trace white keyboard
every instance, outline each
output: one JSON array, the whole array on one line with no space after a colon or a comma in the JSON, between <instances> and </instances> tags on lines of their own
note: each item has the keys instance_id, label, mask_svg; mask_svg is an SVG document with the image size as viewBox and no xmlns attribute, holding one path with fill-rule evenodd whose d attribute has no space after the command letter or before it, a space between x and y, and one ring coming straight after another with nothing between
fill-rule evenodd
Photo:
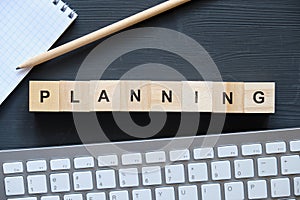
<instances>
[{"instance_id":1,"label":"white keyboard","mask_svg":"<svg viewBox=\"0 0 300 200\"><path fill-rule=\"evenodd\" d=\"M285 130L241 133L192 137L99 144L29 149L0 151L1 168L0 173L0 200L6 200L144 200L195 200L199 199L210 200L275 199L300 199L300 129L287 129Z\"/></svg>"}]
</instances>

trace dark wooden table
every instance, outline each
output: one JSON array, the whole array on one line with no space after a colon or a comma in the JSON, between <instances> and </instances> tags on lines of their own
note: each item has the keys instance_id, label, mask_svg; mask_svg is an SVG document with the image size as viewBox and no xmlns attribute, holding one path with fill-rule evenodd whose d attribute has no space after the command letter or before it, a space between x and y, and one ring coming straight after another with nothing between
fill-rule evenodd
<instances>
[{"instance_id":1,"label":"dark wooden table","mask_svg":"<svg viewBox=\"0 0 300 200\"><path fill-rule=\"evenodd\" d=\"M276 115L228 115L222 132L258 130L293 127L300 127L300 0L294 0L259 0L254 1L234 0L227 1L219 0L194 0L194 1L175 10L166 13L145 22L141 23L134 27L163 27L179 31L191 37L204 46L216 63L225 81L275 81L277 85L276 100ZM35 68L30 73L0 107L0 149L4 149L72 144L77 144L81 142L76 131L71 113L28 113L28 86L29 80L74 80L77 70L86 56L100 41L99 41ZM162 1L159 0L143 0L135 1L113 0L68 0L69 5L78 12L79 17L58 41L55 46L59 45L142 10ZM99 120L103 126L107 135L113 140L120 140L135 139L121 132L114 123L111 113L98 113ZM119 59L117 65L117 70L108 70L106 79L114 79L124 72L124 68L150 57L149 52L142 51L131 60ZM177 131L180 113L168 114L168 119L166 125L155 137L170 137ZM188 79L193 80L197 78L189 68L167 58L168 55L153 51L150 56L157 59L156 61L171 60L169 66L175 65L183 71ZM148 113L135 113L131 115L138 125L143 125L149 123ZM206 132L211 114L202 114L198 133L202 134ZM122 117L123 113L117 113Z\"/></svg>"}]
</instances>

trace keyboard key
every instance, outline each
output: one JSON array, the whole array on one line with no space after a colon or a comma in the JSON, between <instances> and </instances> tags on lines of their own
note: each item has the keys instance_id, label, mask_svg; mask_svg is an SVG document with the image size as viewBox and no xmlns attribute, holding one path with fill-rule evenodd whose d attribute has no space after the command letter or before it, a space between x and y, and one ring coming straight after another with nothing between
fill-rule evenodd
<instances>
[{"instance_id":1,"label":"keyboard key","mask_svg":"<svg viewBox=\"0 0 300 200\"><path fill-rule=\"evenodd\" d=\"M73 175L74 190L76 191L89 190L93 189L92 173L90 172L74 172Z\"/></svg>"},{"instance_id":2,"label":"keyboard key","mask_svg":"<svg viewBox=\"0 0 300 200\"><path fill-rule=\"evenodd\" d=\"M89 193L86 195L86 199L89 200L106 200L106 196L104 192L100 192L96 193Z\"/></svg>"},{"instance_id":3,"label":"keyboard key","mask_svg":"<svg viewBox=\"0 0 300 200\"><path fill-rule=\"evenodd\" d=\"M25 198L20 198L6 199L9 200L37 200L37 198L35 197L23 197Z\"/></svg>"},{"instance_id":4,"label":"keyboard key","mask_svg":"<svg viewBox=\"0 0 300 200\"><path fill-rule=\"evenodd\" d=\"M212 179L215 180L226 180L231 179L231 171L230 162L228 161L219 161L215 162L212 162L211 165Z\"/></svg>"},{"instance_id":5,"label":"keyboard key","mask_svg":"<svg viewBox=\"0 0 300 200\"><path fill-rule=\"evenodd\" d=\"M158 151L156 152L149 152L145 154L146 162L147 163L151 164L152 163L162 163L166 162L166 155L164 151Z\"/></svg>"},{"instance_id":6,"label":"keyboard key","mask_svg":"<svg viewBox=\"0 0 300 200\"><path fill-rule=\"evenodd\" d=\"M285 153L286 151L286 143L284 142L275 142L271 143L266 143L266 153L269 154Z\"/></svg>"},{"instance_id":7,"label":"keyboard key","mask_svg":"<svg viewBox=\"0 0 300 200\"><path fill-rule=\"evenodd\" d=\"M60 170L66 170L70 169L71 164L70 163L70 159L55 159L50 161L50 166L51 170L55 170L53 171Z\"/></svg>"},{"instance_id":8,"label":"keyboard key","mask_svg":"<svg viewBox=\"0 0 300 200\"><path fill-rule=\"evenodd\" d=\"M5 185L5 189L7 197L8 196L17 195L21 195L25 194L24 181L23 177L21 176L17 176L15 177L7 177L4 179Z\"/></svg>"},{"instance_id":9,"label":"keyboard key","mask_svg":"<svg viewBox=\"0 0 300 200\"><path fill-rule=\"evenodd\" d=\"M300 140L296 141L291 141L290 144L290 151L293 152L299 152L300 150Z\"/></svg>"},{"instance_id":10,"label":"keyboard key","mask_svg":"<svg viewBox=\"0 0 300 200\"><path fill-rule=\"evenodd\" d=\"M82 194L67 194L69 195L64 195L64 200L83 200L83 198Z\"/></svg>"},{"instance_id":11,"label":"keyboard key","mask_svg":"<svg viewBox=\"0 0 300 200\"><path fill-rule=\"evenodd\" d=\"M142 175L143 185L147 186L152 185L158 185L162 183L161 168L158 166L154 166L152 167L143 167L142 170Z\"/></svg>"},{"instance_id":12,"label":"keyboard key","mask_svg":"<svg viewBox=\"0 0 300 200\"><path fill-rule=\"evenodd\" d=\"M115 188L116 186L116 181L115 171L113 170L98 170L100 171L96 171L96 175L97 189L106 189Z\"/></svg>"},{"instance_id":13,"label":"keyboard key","mask_svg":"<svg viewBox=\"0 0 300 200\"><path fill-rule=\"evenodd\" d=\"M267 184L265 180L259 180L255 181L249 181L247 182L248 192L248 198L251 199L262 199L267 198Z\"/></svg>"},{"instance_id":14,"label":"keyboard key","mask_svg":"<svg viewBox=\"0 0 300 200\"><path fill-rule=\"evenodd\" d=\"M4 163L3 166L3 173L6 174L10 174L19 173L23 172L23 166L22 162L14 162L10 163Z\"/></svg>"},{"instance_id":15,"label":"keyboard key","mask_svg":"<svg viewBox=\"0 0 300 200\"><path fill-rule=\"evenodd\" d=\"M46 175L30 175L32 176L28 176L27 179L28 190L29 194L40 194L47 193L47 186L46 179Z\"/></svg>"},{"instance_id":16,"label":"keyboard key","mask_svg":"<svg viewBox=\"0 0 300 200\"><path fill-rule=\"evenodd\" d=\"M128 191L113 191L109 193L109 199L112 200L129 200L129 196Z\"/></svg>"},{"instance_id":17,"label":"keyboard key","mask_svg":"<svg viewBox=\"0 0 300 200\"><path fill-rule=\"evenodd\" d=\"M189 182L194 182L207 181L208 179L208 173L207 164L205 163L190 163L192 164L188 164L188 168Z\"/></svg>"},{"instance_id":18,"label":"keyboard key","mask_svg":"<svg viewBox=\"0 0 300 200\"><path fill-rule=\"evenodd\" d=\"M92 168L94 167L94 158L92 157L78 157L80 158L75 158L74 161L74 165L75 169L79 169Z\"/></svg>"},{"instance_id":19,"label":"keyboard key","mask_svg":"<svg viewBox=\"0 0 300 200\"><path fill-rule=\"evenodd\" d=\"M149 189L139 189L137 190L133 190L132 192L133 200L152 200L151 190Z\"/></svg>"},{"instance_id":20,"label":"keyboard key","mask_svg":"<svg viewBox=\"0 0 300 200\"><path fill-rule=\"evenodd\" d=\"M272 179L271 182L271 194L273 198L286 197L290 196L290 183L289 178L279 178L277 179Z\"/></svg>"},{"instance_id":21,"label":"keyboard key","mask_svg":"<svg viewBox=\"0 0 300 200\"><path fill-rule=\"evenodd\" d=\"M163 187L159 188L156 188L155 190L155 194L156 200L173 200L175 199L175 195L174 188L172 187Z\"/></svg>"},{"instance_id":22,"label":"keyboard key","mask_svg":"<svg viewBox=\"0 0 300 200\"><path fill-rule=\"evenodd\" d=\"M230 200L245 199L244 194L244 187L243 182L231 182L229 183L225 183L224 186L225 194L225 198L226 200Z\"/></svg>"},{"instance_id":23,"label":"keyboard key","mask_svg":"<svg viewBox=\"0 0 300 200\"><path fill-rule=\"evenodd\" d=\"M183 164L180 164L176 165L171 165L165 166L165 174L166 182L167 184L184 183L185 181L184 166Z\"/></svg>"},{"instance_id":24,"label":"keyboard key","mask_svg":"<svg viewBox=\"0 0 300 200\"><path fill-rule=\"evenodd\" d=\"M234 161L234 165L235 177L238 178L249 178L254 177L254 167L253 160L251 159L245 159L243 160L236 160Z\"/></svg>"},{"instance_id":25,"label":"keyboard key","mask_svg":"<svg viewBox=\"0 0 300 200\"><path fill-rule=\"evenodd\" d=\"M202 187L201 188L202 200L221 200L221 193L220 184L204 184L200 186Z\"/></svg>"},{"instance_id":26,"label":"keyboard key","mask_svg":"<svg viewBox=\"0 0 300 200\"><path fill-rule=\"evenodd\" d=\"M281 159L281 172L283 175L300 174L300 159L299 155L295 155L291 156L282 156Z\"/></svg>"},{"instance_id":27,"label":"keyboard key","mask_svg":"<svg viewBox=\"0 0 300 200\"><path fill-rule=\"evenodd\" d=\"M120 169L119 171L119 175L120 187L134 187L139 185L138 172L137 168L129 168L127 169Z\"/></svg>"},{"instance_id":28,"label":"keyboard key","mask_svg":"<svg viewBox=\"0 0 300 200\"><path fill-rule=\"evenodd\" d=\"M178 194L179 200L198 200L198 195L197 186L193 185L191 186L179 186L178 189Z\"/></svg>"},{"instance_id":29,"label":"keyboard key","mask_svg":"<svg viewBox=\"0 0 300 200\"><path fill-rule=\"evenodd\" d=\"M28 173L29 172L42 172L47 170L47 164L45 160L37 160L35 161L28 161L26 164Z\"/></svg>"},{"instance_id":30,"label":"keyboard key","mask_svg":"<svg viewBox=\"0 0 300 200\"><path fill-rule=\"evenodd\" d=\"M258 164L258 175L262 177L269 176L276 176L278 174L277 167L277 159L274 157L268 157L264 158L258 158L257 162Z\"/></svg>"},{"instance_id":31,"label":"keyboard key","mask_svg":"<svg viewBox=\"0 0 300 200\"><path fill-rule=\"evenodd\" d=\"M242 145L242 155L245 156L260 155L262 154L262 145L260 144L250 144L246 145Z\"/></svg>"},{"instance_id":32,"label":"keyboard key","mask_svg":"<svg viewBox=\"0 0 300 200\"><path fill-rule=\"evenodd\" d=\"M106 155L104 156L99 156L98 159L98 166L101 167L117 166L118 166L118 159L117 155Z\"/></svg>"},{"instance_id":33,"label":"keyboard key","mask_svg":"<svg viewBox=\"0 0 300 200\"><path fill-rule=\"evenodd\" d=\"M41 197L41 200L60 200L60 197L58 196L45 196Z\"/></svg>"},{"instance_id":34,"label":"keyboard key","mask_svg":"<svg viewBox=\"0 0 300 200\"><path fill-rule=\"evenodd\" d=\"M300 196L300 177L295 177L294 180L294 192L295 196Z\"/></svg>"},{"instance_id":35,"label":"keyboard key","mask_svg":"<svg viewBox=\"0 0 300 200\"><path fill-rule=\"evenodd\" d=\"M188 149L183 149L185 150L178 150L170 151L170 160L171 162L180 161L185 161L190 160L190 154Z\"/></svg>"},{"instance_id":36,"label":"keyboard key","mask_svg":"<svg viewBox=\"0 0 300 200\"><path fill-rule=\"evenodd\" d=\"M122 155L122 164L125 165L133 165L142 164L142 155L139 153L134 153L132 154L126 154Z\"/></svg>"},{"instance_id":37,"label":"keyboard key","mask_svg":"<svg viewBox=\"0 0 300 200\"><path fill-rule=\"evenodd\" d=\"M52 174L50 175L50 179L51 191L56 193L57 192L66 192L70 191L70 183L69 174L67 173L62 173L58 174Z\"/></svg>"},{"instance_id":38,"label":"keyboard key","mask_svg":"<svg viewBox=\"0 0 300 200\"><path fill-rule=\"evenodd\" d=\"M213 148L197 148L199 149L194 149L193 154L194 152L194 159L197 160L206 159L210 159L214 158L214 153Z\"/></svg>"},{"instance_id":39,"label":"keyboard key","mask_svg":"<svg viewBox=\"0 0 300 200\"><path fill-rule=\"evenodd\" d=\"M237 157L238 155L238 150L237 146L233 145L232 146L228 146L218 147L218 157L220 158L233 157Z\"/></svg>"}]
</instances>

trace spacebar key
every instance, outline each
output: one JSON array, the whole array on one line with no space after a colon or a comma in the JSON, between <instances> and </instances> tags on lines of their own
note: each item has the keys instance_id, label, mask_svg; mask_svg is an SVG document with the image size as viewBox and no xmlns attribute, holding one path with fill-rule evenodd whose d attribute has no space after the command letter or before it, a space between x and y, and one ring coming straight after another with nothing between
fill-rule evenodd
<instances>
[{"instance_id":1,"label":"spacebar key","mask_svg":"<svg viewBox=\"0 0 300 200\"><path fill-rule=\"evenodd\" d=\"M24 198L15 198L11 199L11 198L7 200L37 200L37 198L35 197L26 197Z\"/></svg>"}]
</instances>

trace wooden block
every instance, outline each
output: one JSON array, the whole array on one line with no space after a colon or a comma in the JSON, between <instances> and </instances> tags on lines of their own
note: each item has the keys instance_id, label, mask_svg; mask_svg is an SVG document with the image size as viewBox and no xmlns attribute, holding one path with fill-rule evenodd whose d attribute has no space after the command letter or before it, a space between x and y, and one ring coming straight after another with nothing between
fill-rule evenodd
<instances>
[{"instance_id":1,"label":"wooden block","mask_svg":"<svg viewBox=\"0 0 300 200\"><path fill-rule=\"evenodd\" d=\"M182 83L180 82L170 82L158 81L156 82L152 82L151 85L151 111L155 111L162 112L162 111L169 112L180 112L182 108L181 102L182 94Z\"/></svg>"},{"instance_id":2,"label":"wooden block","mask_svg":"<svg viewBox=\"0 0 300 200\"><path fill-rule=\"evenodd\" d=\"M183 81L182 84L182 111L185 112L212 112L212 83L210 82L194 81Z\"/></svg>"},{"instance_id":3,"label":"wooden block","mask_svg":"<svg viewBox=\"0 0 300 200\"><path fill-rule=\"evenodd\" d=\"M142 111L146 112L150 111L151 93L151 81L121 81L121 111Z\"/></svg>"},{"instance_id":4,"label":"wooden block","mask_svg":"<svg viewBox=\"0 0 300 200\"><path fill-rule=\"evenodd\" d=\"M243 113L244 111L244 83L238 82L228 82L226 83L217 82L213 83L213 112L220 113Z\"/></svg>"},{"instance_id":5,"label":"wooden block","mask_svg":"<svg viewBox=\"0 0 300 200\"><path fill-rule=\"evenodd\" d=\"M54 112L58 112L59 110L59 81L30 81L29 86L29 111L32 112L41 111Z\"/></svg>"},{"instance_id":6,"label":"wooden block","mask_svg":"<svg viewBox=\"0 0 300 200\"><path fill-rule=\"evenodd\" d=\"M120 109L120 81L108 80L103 80L99 81L91 81L90 84L90 92L91 100L94 102L91 102L92 106L91 110L94 111L119 111Z\"/></svg>"},{"instance_id":7,"label":"wooden block","mask_svg":"<svg viewBox=\"0 0 300 200\"><path fill-rule=\"evenodd\" d=\"M245 87L244 85L245 91L245 103L244 107L245 113L275 113L275 83L245 83Z\"/></svg>"},{"instance_id":8,"label":"wooden block","mask_svg":"<svg viewBox=\"0 0 300 200\"><path fill-rule=\"evenodd\" d=\"M59 85L60 91L59 102L60 100L60 111L68 111L83 112L90 111L90 103L92 99L91 99L89 91L89 81L60 81Z\"/></svg>"}]
</instances>

